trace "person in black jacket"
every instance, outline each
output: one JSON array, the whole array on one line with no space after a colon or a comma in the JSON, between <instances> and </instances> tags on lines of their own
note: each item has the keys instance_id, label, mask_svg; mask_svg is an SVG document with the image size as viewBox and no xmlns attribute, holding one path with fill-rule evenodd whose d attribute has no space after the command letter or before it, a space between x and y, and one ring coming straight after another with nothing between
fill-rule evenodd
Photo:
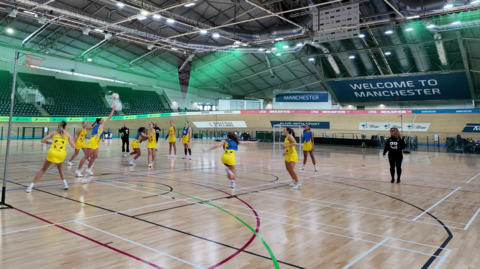
<instances>
[{"instance_id":1,"label":"person in black jacket","mask_svg":"<svg viewBox=\"0 0 480 269\"><path fill-rule=\"evenodd\" d=\"M391 136L386 141L383 155L384 159L387 152L389 152L388 156L390 165L390 171L392 179L391 178L391 183L394 183L395 169L396 167L397 173L397 183L400 183L402 181L400 179L402 171L401 166L403 158L403 150L406 146L404 139L402 139L398 128L391 128L390 131Z\"/></svg>"},{"instance_id":2,"label":"person in black jacket","mask_svg":"<svg viewBox=\"0 0 480 269\"><path fill-rule=\"evenodd\" d=\"M156 141L156 142L158 146L158 139L160 135L161 130L155 122L154 128L156 135L156 139L155 137ZM155 150L158 151L158 149Z\"/></svg>"},{"instance_id":3,"label":"person in black jacket","mask_svg":"<svg viewBox=\"0 0 480 269\"><path fill-rule=\"evenodd\" d=\"M122 153L124 153L125 157L128 156L129 150L129 136L130 132L128 127L127 129L127 123L124 123L123 129L122 127L119 132L120 132L122 141ZM126 148L125 146L126 144Z\"/></svg>"}]
</instances>

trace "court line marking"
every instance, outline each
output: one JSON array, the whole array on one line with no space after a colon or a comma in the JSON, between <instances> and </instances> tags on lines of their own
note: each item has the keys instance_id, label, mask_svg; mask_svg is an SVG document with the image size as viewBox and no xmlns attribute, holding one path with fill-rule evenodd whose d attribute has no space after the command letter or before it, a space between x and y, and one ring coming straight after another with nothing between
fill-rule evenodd
<instances>
[{"instance_id":1,"label":"court line marking","mask_svg":"<svg viewBox=\"0 0 480 269\"><path fill-rule=\"evenodd\" d=\"M479 208L467 224L464 229L465 230L467 230L477 216L480 212L480 208Z\"/></svg>"},{"instance_id":2,"label":"court line marking","mask_svg":"<svg viewBox=\"0 0 480 269\"><path fill-rule=\"evenodd\" d=\"M71 233L88 240L97 244L104 247L108 248L124 255L132 258L149 265L156 268L160 269L164 269L163 268L147 261L128 253L120 250L114 247L109 246L102 243L94 239L81 234L69 229L59 225L54 225L54 226ZM16 210L30 216L47 223L53 224L53 223L47 220L37 216L21 210L17 208L13 208Z\"/></svg>"},{"instance_id":3,"label":"court line marking","mask_svg":"<svg viewBox=\"0 0 480 269\"><path fill-rule=\"evenodd\" d=\"M442 256L440 260L434 268L435 269L439 269L443 263L449 255L451 251L450 249L447 249L445 254Z\"/></svg>"},{"instance_id":4,"label":"court line marking","mask_svg":"<svg viewBox=\"0 0 480 269\"><path fill-rule=\"evenodd\" d=\"M98 231L109 235L125 241L144 248L155 252L171 258L187 264L197 268L200 268L205 269L205 268L190 262L184 260L180 258L173 256L169 254L150 247L141 244L136 242L119 236L108 232L89 225L79 221L75 220L74 222L85 226Z\"/></svg>"},{"instance_id":5,"label":"court line marking","mask_svg":"<svg viewBox=\"0 0 480 269\"><path fill-rule=\"evenodd\" d=\"M371 248L359 256L351 262L342 268L342 269L346 269L349 268L364 257L380 246L388 240L389 239L388 237L386 238Z\"/></svg>"},{"instance_id":6,"label":"court line marking","mask_svg":"<svg viewBox=\"0 0 480 269\"><path fill-rule=\"evenodd\" d=\"M478 174L466 182L467 183L471 182L471 181L480 175L480 173L478 173Z\"/></svg>"},{"instance_id":7,"label":"court line marking","mask_svg":"<svg viewBox=\"0 0 480 269\"><path fill-rule=\"evenodd\" d=\"M459 187L453 191L442 199L426 210L424 211L413 219L412 221L416 221L419 218L424 214L428 212L428 211L432 209L439 204L444 200L453 194L458 190L462 188L460 187Z\"/></svg>"},{"instance_id":8,"label":"court line marking","mask_svg":"<svg viewBox=\"0 0 480 269\"><path fill-rule=\"evenodd\" d=\"M279 197L257 193L251 193L254 194L263 196L268 197L269 197L291 201L316 205L321 207L332 208L347 211L366 214L379 216L396 219L404 220L409 221L413 221L409 219L385 215L373 213L361 211L346 208L342 208L314 203L302 201L294 200L286 198ZM155 177L157 178L171 180L181 182L189 182L187 181L177 180L165 177L153 176L150 177ZM416 221L418 222L426 224L438 226L443 226L439 224L425 222L421 221ZM201 184L209 185L204 183L204 181L196 180L188 178L192 181L198 181L203 183ZM461 228L455 227L451 227L449 228L458 229L463 229ZM212 184L220 185L221 184L213 183L209 183ZM460 224L466 224L464 223L457 223Z\"/></svg>"}]
</instances>

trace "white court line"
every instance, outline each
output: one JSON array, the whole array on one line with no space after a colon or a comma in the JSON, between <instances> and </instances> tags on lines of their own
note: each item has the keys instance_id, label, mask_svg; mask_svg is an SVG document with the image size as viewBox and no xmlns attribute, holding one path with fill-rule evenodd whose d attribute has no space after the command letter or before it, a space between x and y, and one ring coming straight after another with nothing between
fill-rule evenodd
<instances>
[{"instance_id":1,"label":"white court line","mask_svg":"<svg viewBox=\"0 0 480 269\"><path fill-rule=\"evenodd\" d=\"M470 220L465 227L464 230L467 230L476 217L480 212L480 207Z\"/></svg>"},{"instance_id":2,"label":"white court line","mask_svg":"<svg viewBox=\"0 0 480 269\"><path fill-rule=\"evenodd\" d=\"M150 250L169 257L184 263L188 264L197 268L201 268L203 269L203 267L197 265L184 260L166 253L149 247L138 243L119 236L105 231L97 228L78 221L74 221L77 223L86 226L90 228L104 233L109 235L120 239L125 241L136 245Z\"/></svg>"},{"instance_id":3,"label":"white court line","mask_svg":"<svg viewBox=\"0 0 480 269\"><path fill-rule=\"evenodd\" d=\"M480 175L480 173L478 173L478 174L466 182L467 183L468 183Z\"/></svg>"},{"instance_id":4,"label":"white court line","mask_svg":"<svg viewBox=\"0 0 480 269\"><path fill-rule=\"evenodd\" d=\"M386 238L368 250L361 255L345 266L341 269L346 269L350 267L360 260L361 259L377 248L387 241L389 239L388 237Z\"/></svg>"},{"instance_id":5,"label":"white court line","mask_svg":"<svg viewBox=\"0 0 480 269\"><path fill-rule=\"evenodd\" d=\"M445 254L444 254L440 260L434 268L435 269L439 269L443 263L449 255L451 251L450 249L447 249Z\"/></svg>"},{"instance_id":6,"label":"white court line","mask_svg":"<svg viewBox=\"0 0 480 269\"><path fill-rule=\"evenodd\" d=\"M415 221L424 214L426 213L433 208L439 204L444 200L450 196L462 187L459 187L453 191L442 199L426 210L412 220L413 221Z\"/></svg>"}]
</instances>

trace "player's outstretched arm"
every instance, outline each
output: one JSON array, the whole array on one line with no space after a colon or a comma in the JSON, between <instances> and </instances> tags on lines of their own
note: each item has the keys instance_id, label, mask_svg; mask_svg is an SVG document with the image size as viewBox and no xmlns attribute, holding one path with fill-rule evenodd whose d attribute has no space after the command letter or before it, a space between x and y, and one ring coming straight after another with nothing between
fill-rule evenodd
<instances>
[{"instance_id":1,"label":"player's outstretched arm","mask_svg":"<svg viewBox=\"0 0 480 269\"><path fill-rule=\"evenodd\" d=\"M223 141L219 143L209 149L205 150L202 150L205 152L210 151L223 146L226 142L227 141Z\"/></svg>"},{"instance_id":2,"label":"player's outstretched arm","mask_svg":"<svg viewBox=\"0 0 480 269\"><path fill-rule=\"evenodd\" d=\"M239 141L239 144L256 144L261 140L256 140L258 141Z\"/></svg>"}]
</instances>

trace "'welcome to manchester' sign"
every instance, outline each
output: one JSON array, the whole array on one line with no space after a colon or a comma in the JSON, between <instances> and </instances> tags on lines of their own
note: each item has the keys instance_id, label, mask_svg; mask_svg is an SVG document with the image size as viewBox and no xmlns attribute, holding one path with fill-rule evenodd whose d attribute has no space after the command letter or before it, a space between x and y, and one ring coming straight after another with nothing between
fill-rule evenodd
<instances>
[{"instance_id":1,"label":"'welcome to manchester' sign","mask_svg":"<svg viewBox=\"0 0 480 269\"><path fill-rule=\"evenodd\" d=\"M392 101L438 100L457 99L471 99L465 73L452 73L450 74L442 74L387 78L355 80L335 81L328 82L331 87L338 98L339 102L369 102Z\"/></svg>"}]
</instances>

